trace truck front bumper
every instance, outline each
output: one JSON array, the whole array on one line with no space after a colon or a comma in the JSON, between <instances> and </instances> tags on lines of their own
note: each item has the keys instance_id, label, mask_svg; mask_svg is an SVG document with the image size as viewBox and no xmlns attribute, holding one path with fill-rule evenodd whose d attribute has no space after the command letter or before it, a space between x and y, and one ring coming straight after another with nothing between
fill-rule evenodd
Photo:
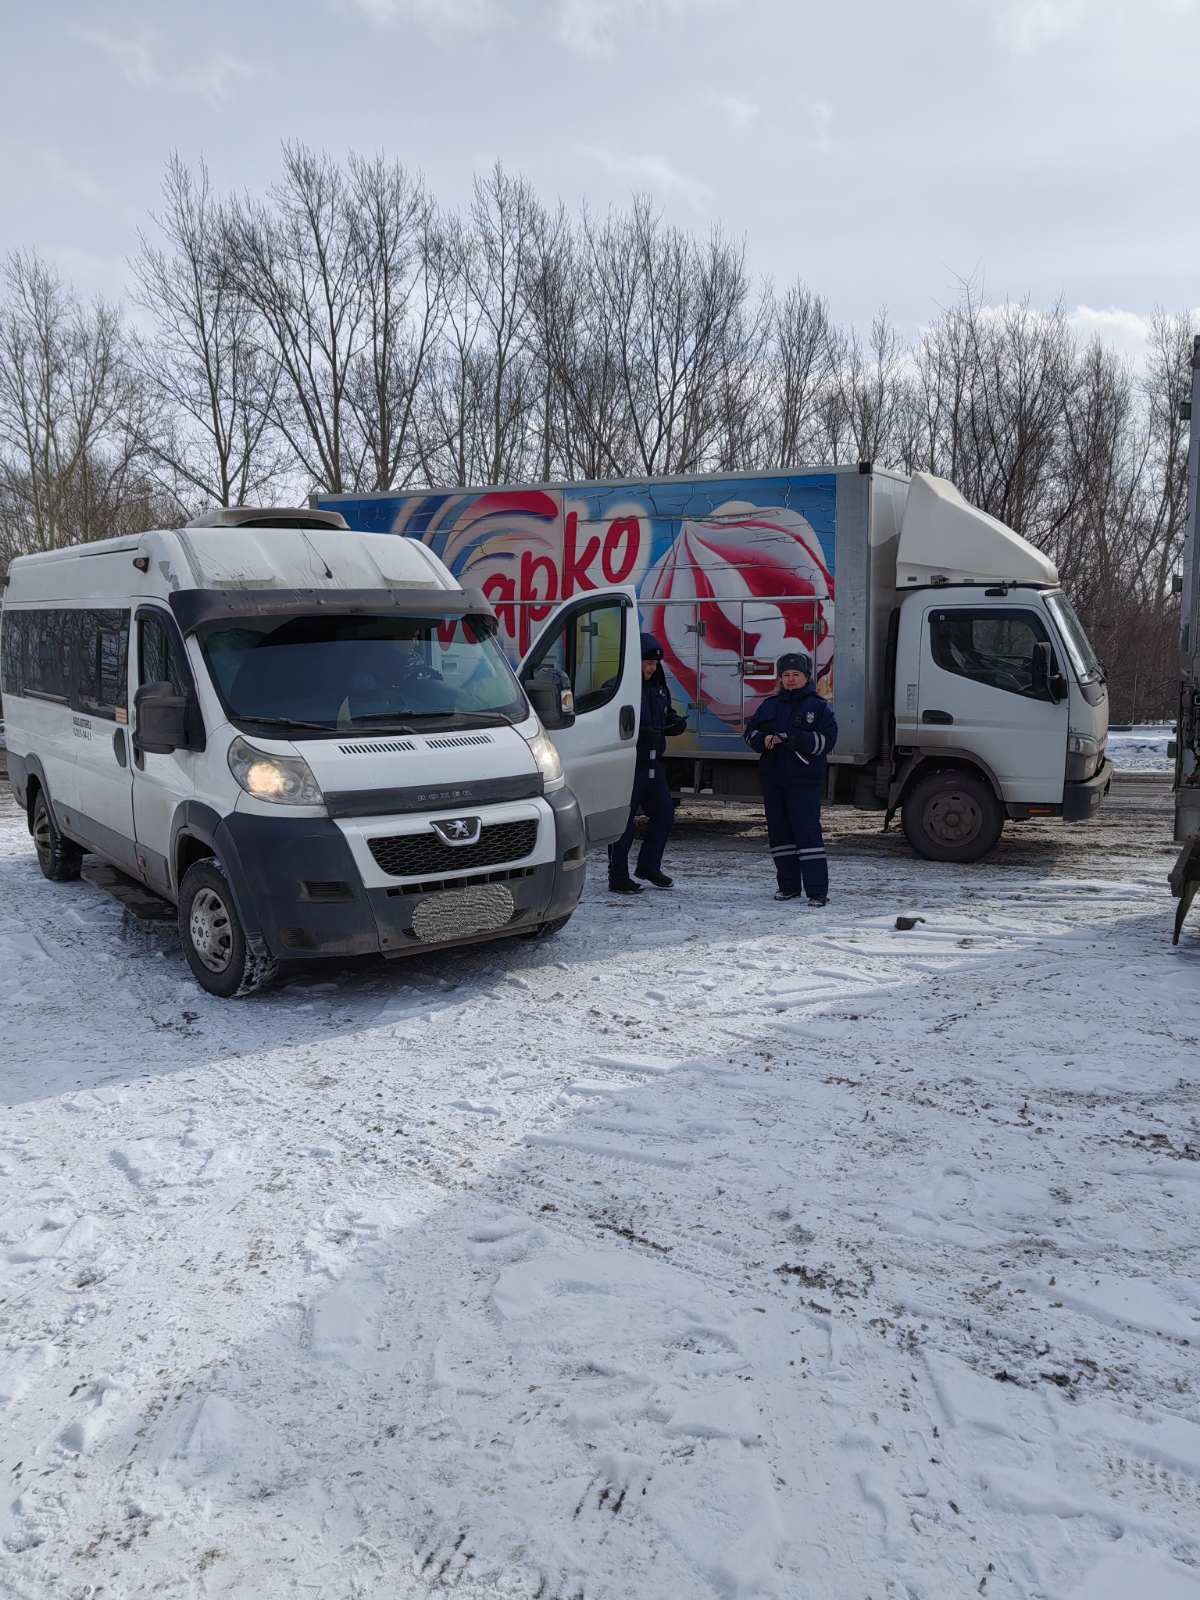
<instances>
[{"instance_id":1,"label":"truck front bumper","mask_svg":"<svg viewBox=\"0 0 1200 1600\"><path fill-rule=\"evenodd\" d=\"M1064 821L1073 822L1087 821L1093 816L1111 787L1114 770L1112 763L1106 758L1094 776L1086 781L1065 783L1061 817Z\"/></svg>"},{"instance_id":2,"label":"truck front bumper","mask_svg":"<svg viewBox=\"0 0 1200 1600\"><path fill-rule=\"evenodd\" d=\"M382 954L392 957L475 943L535 930L572 913L581 895L585 873L585 838L578 803L568 789L544 797L554 814L555 858L535 864L516 863L430 884L365 887L344 832L330 819L279 819L234 812L221 822L215 839L246 933L261 939L274 958L290 960ZM455 933L455 907L481 895L488 900L494 925ZM493 920L496 904L502 906L502 921Z\"/></svg>"}]
</instances>

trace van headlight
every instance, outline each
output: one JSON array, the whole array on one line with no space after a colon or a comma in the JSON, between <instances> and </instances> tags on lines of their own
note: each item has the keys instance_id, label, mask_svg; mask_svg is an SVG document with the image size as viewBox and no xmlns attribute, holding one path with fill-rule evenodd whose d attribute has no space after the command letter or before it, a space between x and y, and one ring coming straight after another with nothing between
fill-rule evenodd
<instances>
[{"instance_id":1,"label":"van headlight","mask_svg":"<svg viewBox=\"0 0 1200 1600\"><path fill-rule=\"evenodd\" d=\"M255 799L278 804L317 806L324 804L323 794L307 762L300 756L284 756L259 750L243 738L237 736L229 746L228 761L231 772L240 786Z\"/></svg>"},{"instance_id":2,"label":"van headlight","mask_svg":"<svg viewBox=\"0 0 1200 1600\"><path fill-rule=\"evenodd\" d=\"M546 788L554 787L563 781L563 772L560 757L553 743L542 728L528 740L529 749L542 776Z\"/></svg>"},{"instance_id":3,"label":"van headlight","mask_svg":"<svg viewBox=\"0 0 1200 1600\"><path fill-rule=\"evenodd\" d=\"M1068 737L1068 749L1070 753L1085 756L1094 756L1101 753L1103 747L1100 741L1091 736L1071 732Z\"/></svg>"}]
</instances>

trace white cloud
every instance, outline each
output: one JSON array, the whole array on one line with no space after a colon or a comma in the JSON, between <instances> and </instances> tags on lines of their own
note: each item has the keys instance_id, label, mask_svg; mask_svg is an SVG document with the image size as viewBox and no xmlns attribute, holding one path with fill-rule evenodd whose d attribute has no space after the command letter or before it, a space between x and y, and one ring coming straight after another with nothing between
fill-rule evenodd
<instances>
[{"instance_id":1,"label":"white cloud","mask_svg":"<svg viewBox=\"0 0 1200 1600\"><path fill-rule=\"evenodd\" d=\"M226 100L234 89L261 76L263 70L223 50L183 68L163 67L156 57L155 48L148 35L135 39L118 38L96 29L74 27L71 32L78 43L93 50L98 50L118 67L127 83L137 87L167 90L176 93L199 96L214 102Z\"/></svg>"},{"instance_id":2,"label":"white cloud","mask_svg":"<svg viewBox=\"0 0 1200 1600\"><path fill-rule=\"evenodd\" d=\"M810 102L802 108L807 122L811 141L817 150L828 151L832 145L833 110L828 102L819 100Z\"/></svg>"},{"instance_id":3,"label":"white cloud","mask_svg":"<svg viewBox=\"0 0 1200 1600\"><path fill-rule=\"evenodd\" d=\"M688 12L728 3L728 0L550 0L557 13L556 32L559 39L567 48L581 55L609 57L614 53L614 34L631 25L642 28L661 19L683 27Z\"/></svg>"},{"instance_id":4,"label":"white cloud","mask_svg":"<svg viewBox=\"0 0 1200 1600\"><path fill-rule=\"evenodd\" d=\"M714 198L714 191L709 185L680 171L664 156L652 154L626 154L593 144L577 146L579 154L596 165L610 177L627 184L634 190L652 190L668 196L681 198L695 210L703 210Z\"/></svg>"},{"instance_id":5,"label":"white cloud","mask_svg":"<svg viewBox=\"0 0 1200 1600\"><path fill-rule=\"evenodd\" d=\"M761 108L757 103L736 95L725 93L715 93L712 97L712 103L723 115L731 128L739 131L748 128L760 115Z\"/></svg>"},{"instance_id":6,"label":"white cloud","mask_svg":"<svg viewBox=\"0 0 1200 1600\"><path fill-rule=\"evenodd\" d=\"M414 23L433 36L445 38L468 33L481 33L507 21L507 14L497 0L351 0L356 8L370 21L381 26L404 21Z\"/></svg>"},{"instance_id":7,"label":"white cloud","mask_svg":"<svg viewBox=\"0 0 1200 1600\"><path fill-rule=\"evenodd\" d=\"M1186 18L1197 10L1197 0L999 0L993 7L994 24L1001 39L1017 54L1032 53L1078 31L1085 26L1098 32L1142 27L1157 20L1169 22Z\"/></svg>"}]
</instances>

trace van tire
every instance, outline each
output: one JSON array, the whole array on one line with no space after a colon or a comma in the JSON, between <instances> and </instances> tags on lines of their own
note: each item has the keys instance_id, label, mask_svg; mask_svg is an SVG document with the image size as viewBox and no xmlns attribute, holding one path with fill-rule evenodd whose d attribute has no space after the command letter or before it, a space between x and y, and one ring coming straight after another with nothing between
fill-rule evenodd
<instances>
[{"instance_id":1,"label":"van tire","mask_svg":"<svg viewBox=\"0 0 1200 1600\"><path fill-rule=\"evenodd\" d=\"M185 873L179 892L178 926L185 957L199 985L218 998L243 997L272 983L279 967L259 939L248 939L239 917L227 875L215 857L195 862Z\"/></svg>"},{"instance_id":2,"label":"van tire","mask_svg":"<svg viewBox=\"0 0 1200 1600\"><path fill-rule=\"evenodd\" d=\"M34 799L30 819L30 828L34 841L39 866L44 876L51 882L76 881L80 876L84 853L78 845L64 837L58 828L45 792L40 787Z\"/></svg>"},{"instance_id":3,"label":"van tire","mask_svg":"<svg viewBox=\"0 0 1200 1600\"><path fill-rule=\"evenodd\" d=\"M963 864L973 863L991 852L1003 831L1004 813L991 785L984 778L964 769L944 769L917 781L903 800L902 821L904 833L915 853L927 860Z\"/></svg>"}]
</instances>

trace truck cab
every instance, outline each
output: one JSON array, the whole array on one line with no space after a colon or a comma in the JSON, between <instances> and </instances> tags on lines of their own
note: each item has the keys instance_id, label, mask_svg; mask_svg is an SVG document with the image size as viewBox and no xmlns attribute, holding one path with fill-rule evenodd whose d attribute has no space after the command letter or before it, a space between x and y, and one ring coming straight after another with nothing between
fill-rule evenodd
<instances>
[{"instance_id":1,"label":"truck cab","mask_svg":"<svg viewBox=\"0 0 1200 1600\"><path fill-rule=\"evenodd\" d=\"M888 809L901 811L906 837L921 856L944 861L974 861L991 849L1006 821L1058 816L1067 821L1084 821L1097 809L1112 779L1107 757L1108 699L1103 670L1048 558L995 519L969 505L946 481L917 474L913 479L899 535L894 650L893 766Z\"/></svg>"}]
</instances>

